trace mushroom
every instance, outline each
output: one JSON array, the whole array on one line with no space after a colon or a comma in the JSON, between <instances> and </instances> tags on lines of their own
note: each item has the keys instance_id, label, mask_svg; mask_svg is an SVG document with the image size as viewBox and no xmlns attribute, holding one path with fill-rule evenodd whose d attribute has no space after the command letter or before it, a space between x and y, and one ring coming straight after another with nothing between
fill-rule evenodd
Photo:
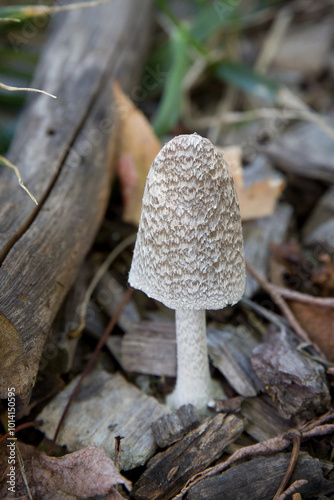
<instances>
[{"instance_id":1,"label":"mushroom","mask_svg":"<svg viewBox=\"0 0 334 500\"><path fill-rule=\"evenodd\" d=\"M148 174L143 198L141 217L129 277L130 285L175 310L177 346L177 379L174 391L167 399L167 403L173 408L190 403L200 410L205 408L208 402L213 396L213 385L210 376L206 337L205 309L219 309L239 301L244 291L245 281L245 272L241 218L233 178L221 152L208 140L196 134L177 136L165 145L157 155Z\"/></svg>"}]
</instances>

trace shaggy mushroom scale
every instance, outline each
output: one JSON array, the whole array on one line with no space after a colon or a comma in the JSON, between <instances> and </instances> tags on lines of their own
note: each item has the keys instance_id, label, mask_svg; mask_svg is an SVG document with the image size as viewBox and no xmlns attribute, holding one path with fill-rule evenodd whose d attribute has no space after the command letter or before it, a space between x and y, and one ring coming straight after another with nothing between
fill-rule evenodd
<instances>
[{"instance_id":1,"label":"shaggy mushroom scale","mask_svg":"<svg viewBox=\"0 0 334 500\"><path fill-rule=\"evenodd\" d=\"M165 145L154 160L147 178L143 199L141 216L129 278L130 285L145 292L148 296L160 301L168 307L176 310L177 356L177 380L175 389L167 402L174 408L190 402L200 409L212 398L212 386L210 377L206 341L205 309L220 309L239 300L243 294L245 282L245 272L240 212L233 179L223 156L208 140L194 134L177 136Z\"/></svg>"}]
</instances>

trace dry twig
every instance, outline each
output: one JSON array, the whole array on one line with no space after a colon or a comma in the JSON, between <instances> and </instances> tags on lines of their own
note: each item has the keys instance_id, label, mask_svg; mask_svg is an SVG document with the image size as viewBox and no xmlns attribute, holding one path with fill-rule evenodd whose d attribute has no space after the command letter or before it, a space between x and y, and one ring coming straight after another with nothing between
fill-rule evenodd
<instances>
[{"instance_id":1,"label":"dry twig","mask_svg":"<svg viewBox=\"0 0 334 500\"><path fill-rule=\"evenodd\" d=\"M286 491L285 491L279 496L277 500L284 500L293 493L297 492L295 491L308 483L308 481L309 480L303 479L295 481ZM301 499L301 497L299 494L299 498Z\"/></svg>"},{"instance_id":2,"label":"dry twig","mask_svg":"<svg viewBox=\"0 0 334 500\"><path fill-rule=\"evenodd\" d=\"M1 155L0 156L0 163L2 163L8 167L14 170L15 173L18 179L20 185L25 192L26 192L36 205L38 205L38 203L36 199L24 184L22 180L22 178L18 168L7 159Z\"/></svg>"},{"instance_id":3,"label":"dry twig","mask_svg":"<svg viewBox=\"0 0 334 500\"><path fill-rule=\"evenodd\" d=\"M26 422L21 424L14 429L14 433L16 433L24 429L31 427L35 427L43 425L41 420L38 421ZM0 437L0 443L9 437L9 432L7 432Z\"/></svg>"},{"instance_id":4,"label":"dry twig","mask_svg":"<svg viewBox=\"0 0 334 500\"><path fill-rule=\"evenodd\" d=\"M293 17L289 4L287 7L283 7L278 13L278 14L274 20L263 43L255 64L253 68L261 73L265 73L273 60L289 27Z\"/></svg>"},{"instance_id":5,"label":"dry twig","mask_svg":"<svg viewBox=\"0 0 334 500\"><path fill-rule=\"evenodd\" d=\"M308 344L312 345L315 351L326 360L326 357L317 345L312 343L306 331L302 327L297 320L291 310L282 296L280 292L280 288L275 286L270 283L251 265L249 261L246 261L246 268L249 273L257 280L264 290L268 292L274 302L275 302L289 322L291 326L297 334L302 340Z\"/></svg>"},{"instance_id":6,"label":"dry twig","mask_svg":"<svg viewBox=\"0 0 334 500\"><path fill-rule=\"evenodd\" d=\"M136 238L136 233L133 233L121 242L117 246L108 256L99 268L90 283L87 289L84 297L82 302L80 306L80 310L79 315L80 319L79 326L75 330L71 332L71 338L74 338L80 335L83 330L85 326L85 318L88 305L91 296L95 288L110 266L117 257L130 245L135 242Z\"/></svg>"},{"instance_id":7,"label":"dry twig","mask_svg":"<svg viewBox=\"0 0 334 500\"><path fill-rule=\"evenodd\" d=\"M296 464L298 457L300 449L301 436L299 432L294 432L290 435L286 436L291 438L293 442L293 447L291 455L290 463L285 475L275 495L273 500L279 500L281 497L288 483Z\"/></svg>"},{"instance_id":8,"label":"dry twig","mask_svg":"<svg viewBox=\"0 0 334 500\"><path fill-rule=\"evenodd\" d=\"M21 453L17 444L17 442L15 442L15 444L17 460L19 464L20 471L25 485L29 500L33 500L31 493L26 475L25 470L23 459Z\"/></svg>"},{"instance_id":9,"label":"dry twig","mask_svg":"<svg viewBox=\"0 0 334 500\"><path fill-rule=\"evenodd\" d=\"M211 115L197 118L192 116L191 111L187 111L189 115L186 119L191 120L192 127L199 128L207 128L213 126L219 126L223 124L234 124L261 119L270 119L274 118L286 121L291 120L302 120L314 123L326 133L330 138L334 140L334 130L320 115L315 112L303 109L289 108L288 107L283 109L277 108L258 108L247 111L236 112L234 111L225 113L221 115L213 117Z\"/></svg>"},{"instance_id":10,"label":"dry twig","mask_svg":"<svg viewBox=\"0 0 334 500\"><path fill-rule=\"evenodd\" d=\"M328 297L317 297L304 293L302 293L272 284L271 283L271 287L277 291L280 295L287 299L305 303L313 305L328 307L334 307L334 298Z\"/></svg>"},{"instance_id":11,"label":"dry twig","mask_svg":"<svg viewBox=\"0 0 334 500\"><path fill-rule=\"evenodd\" d=\"M0 88L10 91L25 91L29 92L40 93L55 99L57 99L58 98L54 95L42 90L32 88L18 87L10 86L0 82Z\"/></svg>"}]
</instances>

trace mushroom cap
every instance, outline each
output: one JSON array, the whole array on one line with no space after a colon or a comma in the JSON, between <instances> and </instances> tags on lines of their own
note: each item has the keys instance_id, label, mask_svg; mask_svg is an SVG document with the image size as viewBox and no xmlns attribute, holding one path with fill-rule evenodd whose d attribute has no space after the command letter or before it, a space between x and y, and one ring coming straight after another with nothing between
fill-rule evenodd
<instances>
[{"instance_id":1,"label":"mushroom cap","mask_svg":"<svg viewBox=\"0 0 334 500\"><path fill-rule=\"evenodd\" d=\"M157 155L148 174L142 203L141 217L129 277L130 286L138 289L172 309L219 309L239 301L243 294L245 285L245 268L240 211L233 178L221 152L217 150L210 141L196 134L177 136L165 145Z\"/></svg>"}]
</instances>

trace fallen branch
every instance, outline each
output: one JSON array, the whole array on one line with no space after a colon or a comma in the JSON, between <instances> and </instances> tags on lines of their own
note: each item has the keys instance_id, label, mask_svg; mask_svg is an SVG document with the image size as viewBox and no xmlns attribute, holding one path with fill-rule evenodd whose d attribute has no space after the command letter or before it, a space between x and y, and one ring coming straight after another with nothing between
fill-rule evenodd
<instances>
[{"instance_id":1,"label":"fallen branch","mask_svg":"<svg viewBox=\"0 0 334 500\"><path fill-rule=\"evenodd\" d=\"M8 154L8 160L19 167L22 178L34 183L34 194L39 204L38 209L26 200L26 195L19 189L17 180L9 168L0 168L1 183L0 228L0 279L2 292L0 301L0 396L6 397L8 387L14 386L22 404L27 405L48 333L59 309L74 282L81 265L92 245L107 208L114 171L117 133L117 119L109 84L117 77L128 94L136 83L147 47L152 0L142 0L140 12L131 0L125 0L120 3L109 1L95 9L93 18L90 9L76 10L63 14L62 19L55 19L37 69L34 87L46 89L56 95L65 97L60 100L41 97L32 99L22 116ZM72 41L74 31L82 43L72 44L70 59L66 40ZM78 82L84 82L78 93Z\"/></svg>"}]
</instances>

